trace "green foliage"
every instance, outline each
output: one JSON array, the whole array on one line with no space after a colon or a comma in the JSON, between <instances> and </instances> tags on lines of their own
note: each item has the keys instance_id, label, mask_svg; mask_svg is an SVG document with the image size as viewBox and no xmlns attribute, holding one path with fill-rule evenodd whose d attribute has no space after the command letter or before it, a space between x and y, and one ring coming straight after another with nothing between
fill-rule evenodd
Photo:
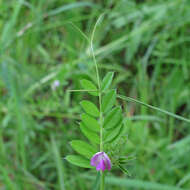
<instances>
[{"instance_id":1,"label":"green foliage","mask_svg":"<svg viewBox=\"0 0 190 190\"><path fill-rule=\"evenodd\" d=\"M110 143L103 144L105 149L116 166L119 161L118 155L122 153L125 158L131 155L137 158L130 163L122 161L122 166L130 172L132 177L130 179L116 167L111 172L111 176L107 178L108 189L113 190L138 189L190 189L189 173L190 169L189 160L189 138L190 130L189 125L190 101L190 78L189 29L190 7L189 0L150 0L84 1L68 0L64 1L56 0L41 1L29 0L7 1L0 0L0 118L1 122L0 133L0 189L27 190L43 189L52 190L74 189L85 190L92 189L93 182L83 178L81 173L91 176L95 172L73 166L64 159L65 155L74 154L75 150L67 143L74 139L81 139L99 151L99 131L93 131L92 125L85 125L79 128L76 124L82 112L82 107L78 104L82 100L90 100L99 108L98 97L85 92L87 88L82 86L83 92L68 92L72 89L81 89L81 80L88 79L97 88L97 78L91 57L89 41L93 25L101 13L105 12L103 19L97 27L93 42L94 52L98 65L103 96L111 89L117 89L117 100L115 105L121 105L123 111L119 115L124 119L113 124L106 119L111 110L103 114L104 120L104 135L118 129L123 124L122 130L118 137ZM51 87L55 80L60 80L60 85L54 92ZM98 117L90 116L99 122ZM114 79L112 83L113 73L108 71L114 71ZM98 181L94 186L98 186Z\"/></svg>"},{"instance_id":2,"label":"green foliage","mask_svg":"<svg viewBox=\"0 0 190 190\"><path fill-rule=\"evenodd\" d=\"M93 143L99 144L100 140L99 136L97 134L90 130L81 122L80 125L80 129L83 134Z\"/></svg>"},{"instance_id":3,"label":"green foliage","mask_svg":"<svg viewBox=\"0 0 190 190\"><path fill-rule=\"evenodd\" d=\"M89 160L86 159L80 156L76 155L68 155L65 159L70 162L70 163L80 167L87 168L92 168L92 166L90 166Z\"/></svg>"},{"instance_id":4,"label":"green foliage","mask_svg":"<svg viewBox=\"0 0 190 190\"><path fill-rule=\"evenodd\" d=\"M88 93L94 96L98 96L98 92L90 92L90 90L98 91L97 90L97 88L91 81L84 79L82 81L81 79L81 84L84 89L89 91L88 92Z\"/></svg>"},{"instance_id":5,"label":"green foliage","mask_svg":"<svg viewBox=\"0 0 190 190\"><path fill-rule=\"evenodd\" d=\"M98 107L97 109L96 105L89 101L85 100L81 101L80 103L85 112L90 115L96 117L98 117L100 113L99 112Z\"/></svg>"},{"instance_id":6,"label":"green foliage","mask_svg":"<svg viewBox=\"0 0 190 190\"><path fill-rule=\"evenodd\" d=\"M107 177L106 181L109 186L111 186L113 185L118 187L121 188L123 187L123 189L130 188L134 188L138 189L139 188L145 190L150 188L152 190L187 190L179 187L176 187L171 185L167 185L154 182L149 182L141 180L135 179L126 178L112 177ZM88 179L93 180L96 178L93 176L88 176L90 175L86 176L85 175L85 179Z\"/></svg>"},{"instance_id":7,"label":"green foliage","mask_svg":"<svg viewBox=\"0 0 190 190\"><path fill-rule=\"evenodd\" d=\"M79 140L73 140L72 142L71 140L71 145L74 150L80 154L88 158L88 159L92 157L97 151L94 147L83 141Z\"/></svg>"},{"instance_id":8,"label":"green foliage","mask_svg":"<svg viewBox=\"0 0 190 190\"><path fill-rule=\"evenodd\" d=\"M121 170L126 174L129 176L131 176L126 168L125 168L120 164L118 165Z\"/></svg>"},{"instance_id":9,"label":"green foliage","mask_svg":"<svg viewBox=\"0 0 190 190\"><path fill-rule=\"evenodd\" d=\"M104 143L108 143L113 141L114 139L118 139L116 138L120 136L118 135L120 135L122 131L122 126L123 128L122 124L119 125L114 128L115 129L105 131L104 142Z\"/></svg>"},{"instance_id":10,"label":"green foliage","mask_svg":"<svg viewBox=\"0 0 190 190\"><path fill-rule=\"evenodd\" d=\"M87 114L82 114L81 119L84 125L88 128L93 131L98 132L100 131L100 126L97 120Z\"/></svg>"},{"instance_id":11,"label":"green foliage","mask_svg":"<svg viewBox=\"0 0 190 190\"><path fill-rule=\"evenodd\" d=\"M105 129L111 129L115 127L116 125L120 125L120 124L122 121L122 112L121 107L118 106L109 111L105 117L104 124L103 124Z\"/></svg>"},{"instance_id":12,"label":"green foliage","mask_svg":"<svg viewBox=\"0 0 190 190\"><path fill-rule=\"evenodd\" d=\"M108 72L104 78L103 79L101 86L101 90L104 91L108 89L109 89L110 86L112 82L114 74L114 72Z\"/></svg>"},{"instance_id":13,"label":"green foliage","mask_svg":"<svg viewBox=\"0 0 190 190\"><path fill-rule=\"evenodd\" d=\"M114 90L112 90L107 93L106 94L103 98L102 101L102 109L103 113L105 113L111 109L115 103L116 99L116 91Z\"/></svg>"}]
</instances>

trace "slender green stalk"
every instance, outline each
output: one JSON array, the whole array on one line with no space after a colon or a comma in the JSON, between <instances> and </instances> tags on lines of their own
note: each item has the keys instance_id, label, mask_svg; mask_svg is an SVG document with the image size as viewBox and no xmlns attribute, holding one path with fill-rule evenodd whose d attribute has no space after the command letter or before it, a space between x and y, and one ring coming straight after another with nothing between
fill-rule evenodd
<instances>
[{"instance_id":1,"label":"slender green stalk","mask_svg":"<svg viewBox=\"0 0 190 190\"><path fill-rule=\"evenodd\" d=\"M126 101L133 102L140 104L147 107L161 112L177 119L180 120L187 122L189 122L190 124L190 119L185 118L181 116L175 114L159 108L145 103L138 100L134 99L133 98L121 95L117 95L117 97Z\"/></svg>"},{"instance_id":2,"label":"slender green stalk","mask_svg":"<svg viewBox=\"0 0 190 190\"><path fill-rule=\"evenodd\" d=\"M104 151L103 150L103 122L102 105L102 96L100 80L99 74L98 67L95 56L93 48L93 40L96 28L103 15L103 14L101 15L100 16L96 22L92 32L91 41L90 39L90 44L92 55L96 70L97 79L99 94L99 103L100 117L99 115L100 121L99 120L100 125L100 152ZM100 190L104 190L104 182L105 177L103 172L101 170L101 177Z\"/></svg>"},{"instance_id":3,"label":"slender green stalk","mask_svg":"<svg viewBox=\"0 0 190 190\"><path fill-rule=\"evenodd\" d=\"M99 96L99 101L100 115L100 152L104 151L103 150L103 116L102 111L101 96L102 96L100 91ZM101 171L101 177L100 190L104 190L104 186L105 176L103 171Z\"/></svg>"},{"instance_id":4,"label":"slender green stalk","mask_svg":"<svg viewBox=\"0 0 190 190\"><path fill-rule=\"evenodd\" d=\"M101 19L101 18L103 15L104 14L100 15L100 16L96 22L92 32L91 41L90 39L90 44L92 55L96 70L97 79L98 85L98 89L100 90L101 89L100 86L100 79L99 74L98 67L95 56L93 48L93 40L96 28L98 24ZM99 95L101 95L100 93Z\"/></svg>"},{"instance_id":5,"label":"slender green stalk","mask_svg":"<svg viewBox=\"0 0 190 190\"><path fill-rule=\"evenodd\" d=\"M104 190L105 179L105 175L101 170L101 179L100 190Z\"/></svg>"},{"instance_id":6,"label":"slender green stalk","mask_svg":"<svg viewBox=\"0 0 190 190\"><path fill-rule=\"evenodd\" d=\"M99 94L99 101L100 115L100 151L103 151L103 117L102 112L101 97L101 91Z\"/></svg>"},{"instance_id":7,"label":"slender green stalk","mask_svg":"<svg viewBox=\"0 0 190 190\"><path fill-rule=\"evenodd\" d=\"M81 89L77 90L78 89L74 90L76 89L72 90L67 90L70 92L98 92L98 90L85 90Z\"/></svg>"}]
</instances>

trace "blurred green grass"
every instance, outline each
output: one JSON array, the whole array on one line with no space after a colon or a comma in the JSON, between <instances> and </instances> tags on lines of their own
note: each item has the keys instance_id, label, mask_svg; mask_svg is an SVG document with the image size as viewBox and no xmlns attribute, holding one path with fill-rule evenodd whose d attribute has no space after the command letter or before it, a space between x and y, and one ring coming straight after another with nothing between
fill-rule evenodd
<instances>
[{"instance_id":1,"label":"blurred green grass","mask_svg":"<svg viewBox=\"0 0 190 190\"><path fill-rule=\"evenodd\" d=\"M190 29L190 5L189 0L135 0L78 1L74 0L43 0L37 1L12 0L8 1L0 1L0 116L1 123L0 132L0 189L20 190L25 189L30 190L37 189L79 189L83 190L91 189L93 182L86 179L85 175L94 176L94 172L78 168L70 165L63 158L72 151L69 141L80 137L77 122L81 112L79 102L84 98L90 98L84 93L69 94L67 90L81 88L79 82L82 77L96 81L93 63L90 52L90 47L82 32L89 37L94 24L101 13L105 12L104 18L98 27L95 36L94 45L95 53L102 77L108 71L115 71L114 85L118 90L119 94L126 95L190 119L190 49ZM128 138L125 149L126 155L135 155L137 159L127 167L132 175L131 180L115 168L109 176L108 181L109 189L159 189L190 188L190 132L189 123L184 122L139 105L118 100L123 106L128 125L127 132ZM52 91L51 85L54 80L60 80L61 85L56 91Z\"/></svg>"}]
</instances>

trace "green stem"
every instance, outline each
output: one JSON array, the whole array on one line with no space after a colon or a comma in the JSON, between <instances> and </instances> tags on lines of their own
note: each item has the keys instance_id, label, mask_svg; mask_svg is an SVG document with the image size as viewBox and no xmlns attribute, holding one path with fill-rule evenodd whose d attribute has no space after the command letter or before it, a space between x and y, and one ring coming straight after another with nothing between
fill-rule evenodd
<instances>
[{"instance_id":1,"label":"green stem","mask_svg":"<svg viewBox=\"0 0 190 190\"><path fill-rule=\"evenodd\" d=\"M103 150L103 116L102 112L101 97L101 91L99 94L99 102L100 116L100 152L104 151Z\"/></svg>"},{"instance_id":2,"label":"green stem","mask_svg":"<svg viewBox=\"0 0 190 190\"><path fill-rule=\"evenodd\" d=\"M103 121L102 106L102 97L101 90L101 86L99 86L99 103L100 117L99 115L100 121L99 120L100 126L100 152L104 151L103 150ZM100 190L104 190L104 179L105 177L103 171L101 171L101 177Z\"/></svg>"},{"instance_id":3,"label":"green stem","mask_svg":"<svg viewBox=\"0 0 190 190\"><path fill-rule=\"evenodd\" d=\"M93 60L95 65L97 78L98 87L99 95L99 104L100 116L99 114L100 122L99 120L100 124L100 152L104 151L103 150L103 122L102 105L102 96L100 80L99 74L98 67L95 56L93 48L93 40L96 28L103 15L103 13L98 19L96 23L95 24L94 28L92 32L91 40L90 41L90 45L92 53ZM104 190L104 181L105 177L103 171L101 171L101 179L100 190Z\"/></svg>"},{"instance_id":4,"label":"green stem","mask_svg":"<svg viewBox=\"0 0 190 190\"><path fill-rule=\"evenodd\" d=\"M184 121L190 123L190 119L182 117L183 116L177 115L175 114L170 112L154 106L150 105L140 101L133 98L121 95L118 94L117 97L126 101L133 102L140 104L149 108L153 109L157 111L159 111L172 117L176 118L176 119Z\"/></svg>"},{"instance_id":5,"label":"green stem","mask_svg":"<svg viewBox=\"0 0 190 190\"><path fill-rule=\"evenodd\" d=\"M104 190L105 179L105 175L101 170L101 179L100 190Z\"/></svg>"}]
</instances>

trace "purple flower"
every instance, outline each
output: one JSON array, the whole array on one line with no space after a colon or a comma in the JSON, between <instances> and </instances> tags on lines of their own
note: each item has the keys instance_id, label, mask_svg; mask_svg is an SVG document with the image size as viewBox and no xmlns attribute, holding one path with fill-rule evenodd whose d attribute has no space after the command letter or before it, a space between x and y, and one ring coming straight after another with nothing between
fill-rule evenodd
<instances>
[{"instance_id":1,"label":"purple flower","mask_svg":"<svg viewBox=\"0 0 190 190\"><path fill-rule=\"evenodd\" d=\"M96 167L96 169L97 171L102 170L102 171L106 170L110 170L111 168L111 162L108 156L105 152L97 152L96 155L95 153L91 159L91 165L95 167Z\"/></svg>"},{"instance_id":2,"label":"purple flower","mask_svg":"<svg viewBox=\"0 0 190 190\"><path fill-rule=\"evenodd\" d=\"M52 84L51 88L52 86L52 90L54 90L55 91L57 87L61 86L60 85L60 81L59 80L55 80Z\"/></svg>"}]
</instances>

